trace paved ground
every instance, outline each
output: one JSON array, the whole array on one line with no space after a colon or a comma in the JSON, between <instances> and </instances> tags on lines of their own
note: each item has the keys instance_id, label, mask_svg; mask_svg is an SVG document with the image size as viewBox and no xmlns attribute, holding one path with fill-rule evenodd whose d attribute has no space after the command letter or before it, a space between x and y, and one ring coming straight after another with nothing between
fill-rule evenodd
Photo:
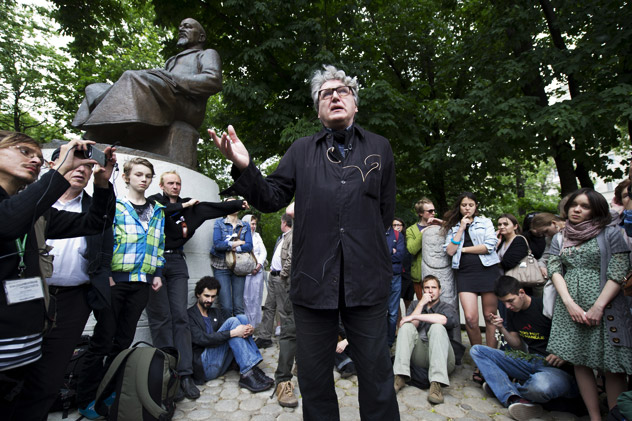
<instances>
[{"instance_id":1,"label":"paved ground","mask_svg":"<svg viewBox=\"0 0 632 421\"><path fill-rule=\"evenodd\" d=\"M238 372L230 371L226 375L200 386L202 396L196 401L185 400L178 404L174 420L191 420L282 421L302 420L302 409L299 389L294 378L295 391L299 397L299 407L295 409L283 408L278 405L275 397L271 397L271 391L254 394L237 386ZM507 410L494 398L487 396L480 386L471 381L471 375L474 368L467 352L463 363L451 376L452 386L444 389L445 403L432 406L427 400L427 391L409 386L401 390L398 395L398 402L402 421L479 420L494 420L499 421L510 420ZM357 396L357 377L353 376L347 379L341 379L339 373L334 373L339 402L341 419L345 421L360 420ZM272 378L278 357L278 346L276 342L272 347L262 350L264 360L260 367ZM546 420L574 420L578 418L571 414L558 412L545 412L541 419ZM48 421L62 420L61 413L51 413ZM69 416L68 420L76 420L80 416L74 410ZM463 333L463 343L469 342ZM581 420L589 420L587 416Z\"/></svg>"}]
</instances>

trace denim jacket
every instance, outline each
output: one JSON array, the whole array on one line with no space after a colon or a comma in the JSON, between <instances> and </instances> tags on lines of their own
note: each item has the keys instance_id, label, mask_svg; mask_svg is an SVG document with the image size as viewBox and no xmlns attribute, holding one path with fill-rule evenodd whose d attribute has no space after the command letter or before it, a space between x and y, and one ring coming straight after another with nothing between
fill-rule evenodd
<instances>
[{"instance_id":1,"label":"denim jacket","mask_svg":"<svg viewBox=\"0 0 632 421\"><path fill-rule=\"evenodd\" d=\"M487 267L499 263L500 261L495 249L496 244L498 240L495 234L495 230L492 222L488 218L476 216L468 229L469 234L474 246L484 244L488 250L488 254L482 254L478 255L483 265ZM464 241L462 237L461 245L459 244L457 251L452 258L452 269L459 269L460 259ZM460 226L460 220L456 225L449 230L443 248L445 252L452 239L457 232Z\"/></svg>"},{"instance_id":2,"label":"denim jacket","mask_svg":"<svg viewBox=\"0 0 632 421\"><path fill-rule=\"evenodd\" d=\"M227 218L220 218L215 221L213 236L213 244L210 253L217 257L224 258L226 251L231 250L232 246L231 245L234 240L231 237L242 229L238 238L246 243L234 249L237 252L251 252L253 249L253 244L250 226L239 219L234 230L232 225Z\"/></svg>"}]
</instances>

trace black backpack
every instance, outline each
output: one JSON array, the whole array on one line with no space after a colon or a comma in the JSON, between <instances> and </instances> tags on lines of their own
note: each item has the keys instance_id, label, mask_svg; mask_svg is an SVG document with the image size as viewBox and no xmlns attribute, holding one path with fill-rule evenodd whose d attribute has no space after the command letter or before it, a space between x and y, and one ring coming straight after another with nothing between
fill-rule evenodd
<instances>
[{"instance_id":1,"label":"black backpack","mask_svg":"<svg viewBox=\"0 0 632 421\"><path fill-rule=\"evenodd\" d=\"M83 363L83 359L89 347L90 341L90 336L82 335L79 342L75 348L66 370L63 383L58 393L58 395L49 412L63 411L63 419L67 418L69 410L77 407L76 398L77 376L81 371Z\"/></svg>"},{"instance_id":2,"label":"black backpack","mask_svg":"<svg viewBox=\"0 0 632 421\"><path fill-rule=\"evenodd\" d=\"M178 351L174 348L166 348L158 349L145 342L137 342L133 347L120 352L112 363L100 384L96 395L95 410L100 414L107 414L107 419L113 421L139 421L170 420L174 413L176 405L174 400L181 383L176 370L179 358ZM114 401L109 408L104 401L114 393L116 393ZM139 347L141 343L148 346Z\"/></svg>"}]
</instances>

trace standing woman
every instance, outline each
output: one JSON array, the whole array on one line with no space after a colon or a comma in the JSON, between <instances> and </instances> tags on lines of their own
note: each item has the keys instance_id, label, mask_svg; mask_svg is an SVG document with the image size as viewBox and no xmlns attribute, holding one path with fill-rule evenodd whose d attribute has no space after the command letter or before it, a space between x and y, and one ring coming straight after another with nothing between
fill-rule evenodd
<instances>
[{"instance_id":1,"label":"standing woman","mask_svg":"<svg viewBox=\"0 0 632 421\"><path fill-rule=\"evenodd\" d=\"M244 295L244 302L245 314L252 326L255 327L261 322L262 316L262 312L261 307L264 282L264 265L267 255L267 251L260 235L256 230L258 220L256 216L248 214L243 217L242 221L250 226L253 245L253 252L257 261L257 265L251 274L247 275L245 280Z\"/></svg>"},{"instance_id":2,"label":"standing woman","mask_svg":"<svg viewBox=\"0 0 632 421\"><path fill-rule=\"evenodd\" d=\"M452 268L456 271L457 289L460 301L463 308L466 322L466 329L471 345L482 344L482 339L479 327L478 308L478 295L481 296L486 332L486 345L496 349L497 342L495 335L495 326L489 321L488 316L496 313L497 305L497 299L493 291L496 279L500 276L499 259L495 249L497 241L492 221L478 215L478 203L474 194L470 192L464 192L458 196L453 207L446 215L443 229L447 233L444 249L448 255L452 256ZM474 381L482 381L475 372Z\"/></svg>"},{"instance_id":3,"label":"standing woman","mask_svg":"<svg viewBox=\"0 0 632 421\"><path fill-rule=\"evenodd\" d=\"M615 406L617 397L626 389L626 374L632 374L632 318L621 287L621 283L629 267L628 255L629 250L618 228L607 226L611 220L607 202L602 195L589 188L582 188L570 196L564 208L568 218L565 228L553 238L551 244L548 271L558 293L556 300L547 350L574 365L575 373L581 394L592 421L601 420L597 387L593 370L602 370L605 375L609 409Z\"/></svg>"},{"instance_id":4,"label":"standing woman","mask_svg":"<svg viewBox=\"0 0 632 421\"><path fill-rule=\"evenodd\" d=\"M211 263L214 275L219 280L221 287L219 293L218 300L225 318L227 319L240 314L244 314L244 296L245 276L239 276L234 274L228 267L225 261L226 252L233 251L237 253L244 253L251 252L253 248L251 229L249 225L242 222L238 217L238 212L229 215L225 218L220 218L215 221L213 236L213 244L211 250Z\"/></svg>"},{"instance_id":5,"label":"standing woman","mask_svg":"<svg viewBox=\"0 0 632 421\"><path fill-rule=\"evenodd\" d=\"M551 213L542 212L535 215L532 220L530 226L530 230L531 234L545 238L546 246L543 255L539 260L539 264L542 274L545 279L549 278L547 269L548 261L550 255L549 251L552 238L565 227L566 221L562 218Z\"/></svg>"},{"instance_id":6,"label":"standing woman","mask_svg":"<svg viewBox=\"0 0 632 421\"><path fill-rule=\"evenodd\" d=\"M521 235L520 225L514 215L507 213L501 215L498 219L498 232L500 241L497 247L497 253L500 260L501 269L505 273L519 265L521 260L528 255L529 247L526 238ZM500 316L506 321L506 308L504 303L498 302L498 308ZM527 294L532 295L531 288L528 288Z\"/></svg>"},{"instance_id":7,"label":"standing woman","mask_svg":"<svg viewBox=\"0 0 632 421\"><path fill-rule=\"evenodd\" d=\"M398 218L394 218L392 225L386 232L386 238L390 251L392 270L392 276L387 310L388 314L387 324L388 328L388 338L387 342L390 349L395 341L395 335L400 305L402 286L402 266L404 257L406 250L406 242L404 234L404 221Z\"/></svg>"}]
</instances>

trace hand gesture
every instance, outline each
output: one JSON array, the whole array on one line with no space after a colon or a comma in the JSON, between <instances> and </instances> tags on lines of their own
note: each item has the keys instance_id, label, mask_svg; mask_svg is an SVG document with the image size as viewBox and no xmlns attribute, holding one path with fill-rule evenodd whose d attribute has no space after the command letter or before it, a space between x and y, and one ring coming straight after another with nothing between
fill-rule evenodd
<instances>
[{"instance_id":1,"label":"hand gesture","mask_svg":"<svg viewBox=\"0 0 632 421\"><path fill-rule=\"evenodd\" d=\"M199 203L199 200L193 198L188 201L182 204L182 207L185 208L186 208L194 206Z\"/></svg>"},{"instance_id":2,"label":"hand gesture","mask_svg":"<svg viewBox=\"0 0 632 421\"><path fill-rule=\"evenodd\" d=\"M158 277L154 277L152 285L152 289L156 292L162 287L162 282L161 278L157 276Z\"/></svg>"},{"instance_id":3,"label":"hand gesture","mask_svg":"<svg viewBox=\"0 0 632 421\"><path fill-rule=\"evenodd\" d=\"M460 228L461 230L465 230L467 224L471 224L472 220L472 219L470 216L466 215L465 217L464 215L461 221Z\"/></svg>"},{"instance_id":4,"label":"hand gesture","mask_svg":"<svg viewBox=\"0 0 632 421\"><path fill-rule=\"evenodd\" d=\"M227 129L227 133L223 133L220 139L214 130L208 128L208 132L215 144L223 155L232 162L240 170L244 170L249 164L250 160L248 152L244 145L238 138L232 125L229 125Z\"/></svg>"},{"instance_id":5,"label":"hand gesture","mask_svg":"<svg viewBox=\"0 0 632 421\"><path fill-rule=\"evenodd\" d=\"M503 327L503 322L504 322L503 318L498 315L491 313L488 316L488 318L489 322L497 328L499 328Z\"/></svg>"},{"instance_id":6,"label":"hand gesture","mask_svg":"<svg viewBox=\"0 0 632 421\"><path fill-rule=\"evenodd\" d=\"M566 305L569 314L574 322L582 324L588 324L588 321L586 317L587 313L578 305L573 301Z\"/></svg>"},{"instance_id":7,"label":"hand gesture","mask_svg":"<svg viewBox=\"0 0 632 421\"><path fill-rule=\"evenodd\" d=\"M336 349L336 353L340 354L341 353L345 350L348 345L348 341L347 339L343 339L343 340L337 343Z\"/></svg>"},{"instance_id":8,"label":"hand gesture","mask_svg":"<svg viewBox=\"0 0 632 421\"><path fill-rule=\"evenodd\" d=\"M115 152L117 148L108 145L104 151L106 158L106 164L104 168L99 165L95 165L93 173L94 177L94 182L97 187L104 188L108 187L109 180L112 174L115 165L117 160Z\"/></svg>"},{"instance_id":9,"label":"hand gesture","mask_svg":"<svg viewBox=\"0 0 632 421\"><path fill-rule=\"evenodd\" d=\"M73 170L81 165L92 164L92 165L96 164L96 160L83 158L81 154L75 155L75 151L85 151L88 147L88 145L93 145L95 142L88 140L74 139L60 147L60 153L59 155L61 162L57 169L58 172L63 175Z\"/></svg>"},{"instance_id":10,"label":"hand gesture","mask_svg":"<svg viewBox=\"0 0 632 421\"><path fill-rule=\"evenodd\" d=\"M548 364L553 367L559 367L565 363L565 360L562 359L553 354L549 354L545 359Z\"/></svg>"},{"instance_id":11,"label":"hand gesture","mask_svg":"<svg viewBox=\"0 0 632 421\"><path fill-rule=\"evenodd\" d=\"M596 326L600 324L602 316L603 316L603 310L599 308L598 308L593 305L588 311L584 313L587 320L587 324L591 326Z\"/></svg>"}]
</instances>

